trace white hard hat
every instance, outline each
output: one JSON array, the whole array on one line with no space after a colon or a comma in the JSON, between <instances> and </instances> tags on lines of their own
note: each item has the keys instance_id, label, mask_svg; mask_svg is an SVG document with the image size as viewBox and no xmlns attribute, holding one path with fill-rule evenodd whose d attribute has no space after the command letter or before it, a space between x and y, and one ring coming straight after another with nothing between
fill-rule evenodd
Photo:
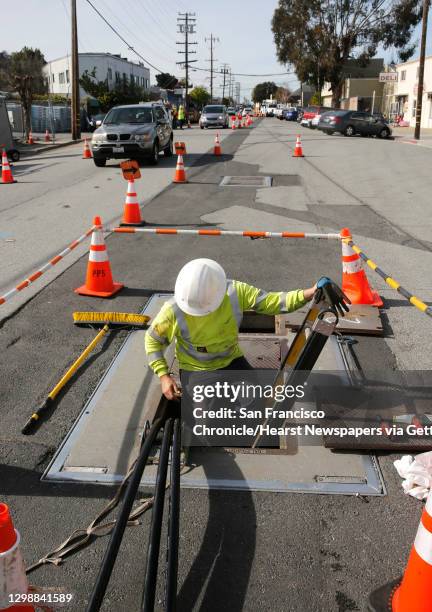
<instances>
[{"instance_id":1,"label":"white hard hat","mask_svg":"<svg viewBox=\"0 0 432 612\"><path fill-rule=\"evenodd\" d=\"M176 280L174 293L176 302L181 310L187 314L195 316L203 316L214 312L220 305L226 293L227 285L227 281L225 273L222 267L216 261L205 258L200 258L188 262L180 271Z\"/></svg>"}]
</instances>

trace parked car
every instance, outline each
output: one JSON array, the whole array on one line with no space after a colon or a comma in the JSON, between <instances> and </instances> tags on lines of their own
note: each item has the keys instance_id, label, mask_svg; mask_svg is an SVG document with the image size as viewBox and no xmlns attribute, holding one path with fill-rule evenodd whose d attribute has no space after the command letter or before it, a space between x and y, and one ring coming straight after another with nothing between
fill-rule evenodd
<instances>
[{"instance_id":1,"label":"parked car","mask_svg":"<svg viewBox=\"0 0 432 612\"><path fill-rule=\"evenodd\" d=\"M108 158L122 159L129 158L139 161L146 159L153 165L158 164L159 152L164 151L165 156L171 156L173 152L173 134L171 124L166 110L161 103L146 103L113 107L104 118L100 127L95 130L92 137L91 145L95 166L104 167Z\"/></svg>"},{"instance_id":2,"label":"parked car","mask_svg":"<svg viewBox=\"0 0 432 612\"><path fill-rule=\"evenodd\" d=\"M199 121L199 125L201 129L212 127L220 127L225 128L229 127L229 116L226 107L223 105L208 105L203 108Z\"/></svg>"},{"instance_id":3,"label":"parked car","mask_svg":"<svg viewBox=\"0 0 432 612\"><path fill-rule=\"evenodd\" d=\"M244 117L249 114L250 116L252 113L252 108L249 106L245 106L242 112L242 116Z\"/></svg>"},{"instance_id":4,"label":"parked car","mask_svg":"<svg viewBox=\"0 0 432 612\"><path fill-rule=\"evenodd\" d=\"M391 136L392 130L386 121L376 116L369 113L358 111L337 110L325 113L321 116L321 120L318 126L319 129L326 133L331 134L335 132L339 132L346 136L352 136L359 134L364 137L369 136L377 136L381 138L387 138Z\"/></svg>"},{"instance_id":5,"label":"parked car","mask_svg":"<svg viewBox=\"0 0 432 612\"><path fill-rule=\"evenodd\" d=\"M301 123L301 120L303 117L304 112L305 108L303 107L298 107L297 110L297 117L296 121L299 123Z\"/></svg>"},{"instance_id":6,"label":"parked car","mask_svg":"<svg viewBox=\"0 0 432 612\"><path fill-rule=\"evenodd\" d=\"M311 106L305 108L300 123L304 126L308 127L312 127L312 121L316 115L320 115L325 112L332 110L331 107L327 107L315 105Z\"/></svg>"},{"instance_id":7,"label":"parked car","mask_svg":"<svg viewBox=\"0 0 432 612\"><path fill-rule=\"evenodd\" d=\"M233 107L229 107L228 106L227 111L228 116L235 116L236 114L236 109Z\"/></svg>"},{"instance_id":8,"label":"parked car","mask_svg":"<svg viewBox=\"0 0 432 612\"><path fill-rule=\"evenodd\" d=\"M316 129L318 126L321 119L321 117L325 112L329 112L334 109L329 108L331 107L324 108L326 107L320 107L319 109L312 118L310 122L310 126L308 126L312 129Z\"/></svg>"},{"instance_id":9,"label":"parked car","mask_svg":"<svg viewBox=\"0 0 432 612\"><path fill-rule=\"evenodd\" d=\"M282 114L283 119L287 120L288 121L295 121L297 120L298 112L299 112L297 108L295 107L290 107L292 108L284 109L284 110Z\"/></svg>"}]
</instances>

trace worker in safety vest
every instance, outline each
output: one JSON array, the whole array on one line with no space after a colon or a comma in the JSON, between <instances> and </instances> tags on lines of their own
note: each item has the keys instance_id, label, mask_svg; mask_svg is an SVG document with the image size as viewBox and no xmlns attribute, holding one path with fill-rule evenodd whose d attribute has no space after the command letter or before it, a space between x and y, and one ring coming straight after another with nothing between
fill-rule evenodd
<instances>
[{"instance_id":1,"label":"worker in safety vest","mask_svg":"<svg viewBox=\"0 0 432 612\"><path fill-rule=\"evenodd\" d=\"M253 310L259 313L272 315L296 310L312 299L317 289L332 290L334 286L340 293L331 296L341 314L349 308L344 304L349 301L329 278L323 277L314 287L286 292L266 292L246 283L234 280L228 280L222 267L214 260L202 258L190 261L179 272L175 285L174 297L165 303L153 321L145 336L145 347L150 366L160 379L163 393L168 400L176 399L180 395L180 391L170 374L167 362L163 355L163 349L175 339L176 344L175 352L181 371L209 371L225 369L245 370L252 368L243 355L238 342L239 330L244 310Z\"/></svg>"},{"instance_id":2,"label":"worker in safety vest","mask_svg":"<svg viewBox=\"0 0 432 612\"><path fill-rule=\"evenodd\" d=\"M180 129L181 130L183 129L183 125L185 120L185 110L183 105L180 105L178 110L178 114L177 117Z\"/></svg>"}]
</instances>

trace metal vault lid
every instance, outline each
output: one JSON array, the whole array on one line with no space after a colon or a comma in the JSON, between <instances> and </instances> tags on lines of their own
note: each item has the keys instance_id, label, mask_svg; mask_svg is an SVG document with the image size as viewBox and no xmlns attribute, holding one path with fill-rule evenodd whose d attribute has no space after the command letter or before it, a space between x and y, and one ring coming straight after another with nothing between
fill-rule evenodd
<instances>
[{"instance_id":1,"label":"metal vault lid","mask_svg":"<svg viewBox=\"0 0 432 612\"><path fill-rule=\"evenodd\" d=\"M255 188L272 187L272 176L224 176L221 181L220 186L238 187L250 187Z\"/></svg>"},{"instance_id":2,"label":"metal vault lid","mask_svg":"<svg viewBox=\"0 0 432 612\"><path fill-rule=\"evenodd\" d=\"M71 430L42 476L43 480L62 482L117 483L122 481L129 465L139 452L141 436L146 420L153 421L161 396L159 380L147 369L142 330L137 330L130 333L103 376ZM323 446L299 446L294 454L275 453L271 451L252 453L245 449L192 449L188 469L182 473L181 486L187 488L309 493L383 495L385 491L378 465L373 455L353 452L335 453ZM278 368L281 337L271 334L256 334L240 334L240 343L246 355L254 367ZM349 385L349 379L336 338L331 338L316 365L317 369L340 371L341 379ZM153 317L171 294L154 294L142 311ZM157 465L147 465L141 485L153 487L156 477ZM177 363L172 352L168 359L171 369L175 372Z\"/></svg>"}]
</instances>

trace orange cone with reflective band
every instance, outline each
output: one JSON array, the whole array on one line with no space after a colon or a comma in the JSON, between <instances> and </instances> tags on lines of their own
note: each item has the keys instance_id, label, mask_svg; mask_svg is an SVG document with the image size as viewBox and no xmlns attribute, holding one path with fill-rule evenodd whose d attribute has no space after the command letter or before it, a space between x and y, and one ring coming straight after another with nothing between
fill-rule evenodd
<instances>
[{"instance_id":1,"label":"orange cone with reflective band","mask_svg":"<svg viewBox=\"0 0 432 612\"><path fill-rule=\"evenodd\" d=\"M9 184L18 182L13 178L13 177L12 173L6 152L7 151L3 150L2 155L2 170L1 183L4 184Z\"/></svg>"},{"instance_id":2,"label":"orange cone with reflective band","mask_svg":"<svg viewBox=\"0 0 432 612\"><path fill-rule=\"evenodd\" d=\"M353 304L366 304L379 307L383 306L383 302L377 292L372 290L369 284L365 271L363 270L361 260L358 254L346 243L342 242L342 290L349 298ZM342 238L351 238L351 231L347 228L343 228L340 233Z\"/></svg>"},{"instance_id":3,"label":"orange cone with reflective band","mask_svg":"<svg viewBox=\"0 0 432 612\"><path fill-rule=\"evenodd\" d=\"M374 612L432 612L432 490L426 502L413 546L410 554L405 572L402 580L396 580L381 587L372 593L369 598L369 611Z\"/></svg>"},{"instance_id":4,"label":"orange cone with reflective band","mask_svg":"<svg viewBox=\"0 0 432 612\"><path fill-rule=\"evenodd\" d=\"M293 157L304 157L302 149L301 139L300 135L297 135L296 143L295 148L293 153Z\"/></svg>"},{"instance_id":5,"label":"orange cone with reflective band","mask_svg":"<svg viewBox=\"0 0 432 612\"><path fill-rule=\"evenodd\" d=\"M90 159L92 158L92 154L89 146L87 138L85 138L84 143L84 147L82 159Z\"/></svg>"},{"instance_id":6,"label":"orange cone with reflective band","mask_svg":"<svg viewBox=\"0 0 432 612\"><path fill-rule=\"evenodd\" d=\"M29 133L27 141L27 144L34 144L34 138L33 140L32 130L30 130Z\"/></svg>"},{"instance_id":7,"label":"orange cone with reflective band","mask_svg":"<svg viewBox=\"0 0 432 612\"><path fill-rule=\"evenodd\" d=\"M106 298L112 296L123 288L123 284L113 282L110 264L102 230L102 222L100 217L95 217L93 223L96 226L92 234L86 278L85 284L74 291L78 294Z\"/></svg>"},{"instance_id":8,"label":"orange cone with reflective band","mask_svg":"<svg viewBox=\"0 0 432 612\"><path fill-rule=\"evenodd\" d=\"M181 154L180 155L179 153L176 167L175 174L173 181L175 183L187 183L186 174L185 172L183 158Z\"/></svg>"},{"instance_id":9,"label":"orange cone with reflective band","mask_svg":"<svg viewBox=\"0 0 432 612\"><path fill-rule=\"evenodd\" d=\"M219 133L217 133L215 138L214 151L214 155L216 156L220 156L222 153L222 151L219 137Z\"/></svg>"},{"instance_id":10,"label":"orange cone with reflective band","mask_svg":"<svg viewBox=\"0 0 432 612\"><path fill-rule=\"evenodd\" d=\"M15 530L8 506L4 503L0 503L0 610L28 612L34 612L34 607L31 605L14 605L10 606L10 598L16 596L18 601L24 595L28 593L28 583L26 575L24 563L20 549L20 536L19 531Z\"/></svg>"},{"instance_id":11,"label":"orange cone with reflective band","mask_svg":"<svg viewBox=\"0 0 432 612\"><path fill-rule=\"evenodd\" d=\"M236 129L236 118L235 116L231 116L231 120L232 124L231 125L231 129L234 130Z\"/></svg>"},{"instance_id":12,"label":"orange cone with reflective band","mask_svg":"<svg viewBox=\"0 0 432 612\"><path fill-rule=\"evenodd\" d=\"M45 139L44 137L45 142L51 142L51 139L50 134L48 129L46 129L45 135Z\"/></svg>"},{"instance_id":13,"label":"orange cone with reflective band","mask_svg":"<svg viewBox=\"0 0 432 612\"><path fill-rule=\"evenodd\" d=\"M127 192L126 197L124 208L124 212L122 221L120 225L125 226L140 226L145 225L145 221L142 220L140 208L137 198L137 194L135 190L135 182L132 177L128 182Z\"/></svg>"}]
</instances>

